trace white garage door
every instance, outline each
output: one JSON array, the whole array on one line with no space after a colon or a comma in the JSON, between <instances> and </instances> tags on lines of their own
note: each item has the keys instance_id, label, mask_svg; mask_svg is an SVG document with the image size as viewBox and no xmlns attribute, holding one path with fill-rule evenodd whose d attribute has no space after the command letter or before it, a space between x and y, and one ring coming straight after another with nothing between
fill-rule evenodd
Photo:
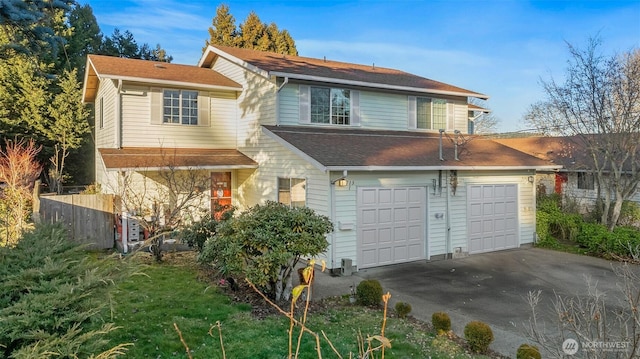
<instances>
[{"instance_id":1,"label":"white garage door","mask_svg":"<svg viewBox=\"0 0 640 359\"><path fill-rule=\"evenodd\" d=\"M426 188L422 187L400 187L396 188L358 188L358 267L363 268L425 259Z\"/></svg>"},{"instance_id":2,"label":"white garage door","mask_svg":"<svg viewBox=\"0 0 640 359\"><path fill-rule=\"evenodd\" d=\"M468 224L469 254L488 252L518 247L517 184L494 184L492 185L469 185L467 189L468 197Z\"/></svg>"}]
</instances>

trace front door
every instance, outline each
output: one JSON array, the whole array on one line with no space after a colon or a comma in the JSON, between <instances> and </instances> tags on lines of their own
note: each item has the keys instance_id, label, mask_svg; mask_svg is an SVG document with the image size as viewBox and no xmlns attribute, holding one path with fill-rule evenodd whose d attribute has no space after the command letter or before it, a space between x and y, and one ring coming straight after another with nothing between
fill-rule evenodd
<instances>
[{"instance_id":1,"label":"front door","mask_svg":"<svg viewBox=\"0 0 640 359\"><path fill-rule=\"evenodd\" d=\"M231 172L211 172L211 210L217 219L232 203L231 178Z\"/></svg>"}]
</instances>

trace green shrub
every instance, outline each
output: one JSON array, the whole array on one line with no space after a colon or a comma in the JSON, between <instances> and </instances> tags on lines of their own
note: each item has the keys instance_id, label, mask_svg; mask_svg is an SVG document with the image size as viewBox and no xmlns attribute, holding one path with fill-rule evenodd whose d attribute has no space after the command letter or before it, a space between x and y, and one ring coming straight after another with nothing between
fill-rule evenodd
<instances>
[{"instance_id":1,"label":"green shrub","mask_svg":"<svg viewBox=\"0 0 640 359\"><path fill-rule=\"evenodd\" d=\"M620 214L618 221L618 225L623 226L636 226L636 227L640 225L640 205L636 202L627 200L623 202Z\"/></svg>"},{"instance_id":2,"label":"green shrub","mask_svg":"<svg viewBox=\"0 0 640 359\"><path fill-rule=\"evenodd\" d=\"M538 348L534 346L527 344L522 344L517 350L517 355L516 359L540 359L542 358Z\"/></svg>"},{"instance_id":3,"label":"green shrub","mask_svg":"<svg viewBox=\"0 0 640 359\"><path fill-rule=\"evenodd\" d=\"M484 353L488 350L489 346L494 339L492 331L490 327L486 324L482 322L478 321L473 321L468 323L465 327L464 332L465 338L471 350L476 353Z\"/></svg>"},{"instance_id":4,"label":"green shrub","mask_svg":"<svg viewBox=\"0 0 640 359\"><path fill-rule=\"evenodd\" d=\"M257 205L235 217L223 222L217 229L216 235L206 240L199 257L200 261L211 264L225 276L236 276L247 278L273 299L288 299L291 292L289 280L300 257L312 257L325 252L329 245L325 236L333 230L333 225L328 217L317 214L307 207L293 208L277 202L268 201L263 205Z\"/></svg>"},{"instance_id":5,"label":"green shrub","mask_svg":"<svg viewBox=\"0 0 640 359\"><path fill-rule=\"evenodd\" d=\"M395 310L399 318L406 318L409 313L411 312L412 308L410 304L405 302L397 302L395 305Z\"/></svg>"},{"instance_id":6,"label":"green shrub","mask_svg":"<svg viewBox=\"0 0 640 359\"><path fill-rule=\"evenodd\" d=\"M594 254L599 254L603 252L603 247L605 243L609 241L610 233L604 225L599 224L595 223L586 222L581 225L581 230L576 239L579 244L590 252Z\"/></svg>"},{"instance_id":7,"label":"green shrub","mask_svg":"<svg viewBox=\"0 0 640 359\"><path fill-rule=\"evenodd\" d=\"M125 262L113 258L93 259L78 245L69 240L66 229L59 225L39 225L32 231L25 234L14 248L0 247L0 333L0 355L4 358L48 358L52 357L71 358L87 358L96 353L107 343L105 335L117 328L98 313L109 304L108 289L126 277L132 270Z\"/></svg>"},{"instance_id":8,"label":"green shrub","mask_svg":"<svg viewBox=\"0 0 640 359\"><path fill-rule=\"evenodd\" d=\"M357 287L356 293L357 303L361 305L370 306L379 305L382 298L383 293L383 289L379 281L372 279L364 280L359 283Z\"/></svg>"},{"instance_id":9,"label":"green shrub","mask_svg":"<svg viewBox=\"0 0 640 359\"><path fill-rule=\"evenodd\" d=\"M217 232L217 230L222 223L232 218L235 210L235 208L228 206L224 207L218 205L218 208L214 211L222 214L216 217L210 213L206 214L201 220L194 223L184 229L178 234L180 239L190 247L194 248L197 252L202 252L206 240L213 237Z\"/></svg>"},{"instance_id":10,"label":"green shrub","mask_svg":"<svg viewBox=\"0 0 640 359\"><path fill-rule=\"evenodd\" d=\"M448 314L444 312L436 312L432 314L432 324L436 332L447 332L451 330L451 320Z\"/></svg>"}]
</instances>

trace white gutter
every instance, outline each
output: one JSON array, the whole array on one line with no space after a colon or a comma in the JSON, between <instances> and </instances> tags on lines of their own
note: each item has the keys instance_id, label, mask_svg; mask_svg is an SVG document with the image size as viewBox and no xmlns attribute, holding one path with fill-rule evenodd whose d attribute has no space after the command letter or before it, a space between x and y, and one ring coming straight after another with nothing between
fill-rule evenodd
<instances>
[{"instance_id":1,"label":"white gutter","mask_svg":"<svg viewBox=\"0 0 640 359\"><path fill-rule=\"evenodd\" d=\"M218 166L179 166L171 167L171 169L176 170L192 170L196 169L201 170L212 170L235 169L253 169L258 168L258 165L237 165L233 166L225 165ZM111 168L107 168L107 171L128 171L132 170L139 171L158 171L167 170L170 166L158 166L156 167L125 167Z\"/></svg>"},{"instance_id":2,"label":"white gutter","mask_svg":"<svg viewBox=\"0 0 640 359\"><path fill-rule=\"evenodd\" d=\"M271 72L271 76L284 77L288 77L294 79L318 82L324 82L354 86L362 87L377 88L393 90L414 92L447 95L471 97L487 100L489 96L483 94L468 92L449 91L428 89L416 87L393 85L360 81L348 80L325 77L277 72Z\"/></svg>"},{"instance_id":3,"label":"white gutter","mask_svg":"<svg viewBox=\"0 0 640 359\"><path fill-rule=\"evenodd\" d=\"M562 168L561 166L487 166L461 166L452 165L450 166L324 166L322 170L329 171L340 171L344 170L353 171L422 171L445 170L477 170L475 171L488 170L558 170Z\"/></svg>"},{"instance_id":4,"label":"white gutter","mask_svg":"<svg viewBox=\"0 0 640 359\"><path fill-rule=\"evenodd\" d=\"M213 85L195 83L191 82L176 81L168 80L164 80L149 78L144 78L127 76L109 75L102 75L98 77L100 80L107 79L132 82L156 84L163 85L194 88L212 90L242 91L242 87Z\"/></svg>"}]
</instances>

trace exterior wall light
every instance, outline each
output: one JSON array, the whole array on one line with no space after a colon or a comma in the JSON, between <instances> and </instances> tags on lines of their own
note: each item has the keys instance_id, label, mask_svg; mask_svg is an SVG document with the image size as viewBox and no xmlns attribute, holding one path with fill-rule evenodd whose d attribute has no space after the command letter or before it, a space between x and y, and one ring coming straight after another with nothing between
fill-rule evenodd
<instances>
[{"instance_id":1,"label":"exterior wall light","mask_svg":"<svg viewBox=\"0 0 640 359\"><path fill-rule=\"evenodd\" d=\"M348 184L348 182L346 178L340 178L334 183L336 183L338 187L346 187Z\"/></svg>"},{"instance_id":2,"label":"exterior wall light","mask_svg":"<svg viewBox=\"0 0 640 359\"><path fill-rule=\"evenodd\" d=\"M528 176L528 177L527 179L529 183L534 183L534 176Z\"/></svg>"}]
</instances>

